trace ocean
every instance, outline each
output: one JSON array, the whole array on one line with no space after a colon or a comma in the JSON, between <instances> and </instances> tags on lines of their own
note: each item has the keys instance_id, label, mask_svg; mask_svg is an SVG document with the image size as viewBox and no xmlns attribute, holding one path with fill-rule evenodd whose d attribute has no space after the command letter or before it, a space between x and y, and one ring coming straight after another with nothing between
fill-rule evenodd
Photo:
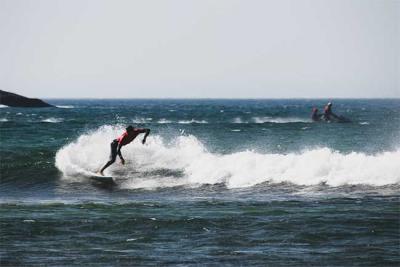
<instances>
[{"instance_id":1,"label":"ocean","mask_svg":"<svg viewBox=\"0 0 400 267\"><path fill-rule=\"evenodd\" d=\"M56 108L0 108L0 266L162 266L166 265L189 266L400 266L400 99L333 99L333 111L350 119L351 123L311 122L310 115L312 107L323 109L328 99L240 100L206 99L202 100L90 99L48 99ZM121 134L128 125L150 128L151 132L145 145L141 144L142 135L121 150L127 163L123 165L118 161L104 172L114 177L116 185L101 184L89 179L87 173L98 171L108 160L111 141Z\"/></svg>"}]
</instances>

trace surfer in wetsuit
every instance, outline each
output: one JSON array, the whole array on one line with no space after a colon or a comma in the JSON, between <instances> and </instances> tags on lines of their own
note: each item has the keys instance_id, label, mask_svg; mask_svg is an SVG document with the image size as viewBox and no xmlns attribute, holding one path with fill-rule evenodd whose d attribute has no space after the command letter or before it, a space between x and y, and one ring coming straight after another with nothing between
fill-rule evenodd
<instances>
[{"instance_id":1,"label":"surfer in wetsuit","mask_svg":"<svg viewBox=\"0 0 400 267\"><path fill-rule=\"evenodd\" d=\"M312 110L311 119L314 121L320 121L322 114L317 113L319 112L318 108L315 108L315 106Z\"/></svg>"},{"instance_id":2,"label":"surfer in wetsuit","mask_svg":"<svg viewBox=\"0 0 400 267\"><path fill-rule=\"evenodd\" d=\"M332 117L333 117L339 120L339 116L338 116L332 112L332 103L330 102L325 106L324 110L324 114L323 114L325 122L326 121L331 121Z\"/></svg>"},{"instance_id":3,"label":"surfer in wetsuit","mask_svg":"<svg viewBox=\"0 0 400 267\"><path fill-rule=\"evenodd\" d=\"M105 164L99 172L102 176L104 171L104 170L115 162L117 154L119 156L122 164L125 164L125 160L122 156L121 151L122 146L124 146L132 142L139 134L144 133L145 133L145 135L142 141L142 144L145 144L147 136L149 135L150 131L150 129L142 128L135 128L131 126L128 126L125 132L111 143L111 150L110 157L109 161Z\"/></svg>"}]
</instances>

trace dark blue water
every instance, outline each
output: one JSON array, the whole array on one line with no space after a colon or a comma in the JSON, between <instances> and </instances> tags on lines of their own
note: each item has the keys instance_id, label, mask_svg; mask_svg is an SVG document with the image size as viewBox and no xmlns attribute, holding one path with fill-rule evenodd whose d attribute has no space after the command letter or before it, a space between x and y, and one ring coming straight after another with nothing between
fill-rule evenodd
<instances>
[{"instance_id":1,"label":"dark blue water","mask_svg":"<svg viewBox=\"0 0 400 267\"><path fill-rule=\"evenodd\" d=\"M400 163L400 100L334 100L333 111L350 119L352 123L313 123L309 118L311 108L316 106L322 109L327 100L49 100L56 108L30 109L0 107L0 203L0 266L49 265L81 265L88 264L108 266L135 265L183 265L358 266L398 266L400 262ZM105 172L116 180L113 186L97 183L89 179L89 173L97 171L108 159L109 144L128 124L152 129L146 145L141 144L141 137L121 150L127 162L124 166L117 162Z\"/></svg>"}]
</instances>

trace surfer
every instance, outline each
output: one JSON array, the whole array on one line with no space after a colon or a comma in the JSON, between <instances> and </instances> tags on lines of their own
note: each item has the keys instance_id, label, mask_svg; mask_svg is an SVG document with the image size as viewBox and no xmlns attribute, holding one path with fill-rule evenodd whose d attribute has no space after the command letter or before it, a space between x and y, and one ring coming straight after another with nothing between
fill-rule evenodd
<instances>
[{"instance_id":1,"label":"surfer","mask_svg":"<svg viewBox=\"0 0 400 267\"><path fill-rule=\"evenodd\" d=\"M324 112L323 116L325 121L331 121L332 117L339 120L339 116L338 116L332 112L332 103L330 102L325 106L324 111Z\"/></svg>"},{"instance_id":2,"label":"surfer","mask_svg":"<svg viewBox=\"0 0 400 267\"><path fill-rule=\"evenodd\" d=\"M116 139L113 140L111 144L111 149L109 161L105 164L99 172L102 175L104 175L104 170L115 162L116 158L117 154L118 155L120 159L122 164L125 164L125 161L121 153L121 148L126 145L132 142L139 134L144 133L145 133L145 135L142 141L142 144L145 144L147 136L149 135L150 131L150 129L142 128L135 128L132 126L128 126L123 134Z\"/></svg>"},{"instance_id":3,"label":"surfer","mask_svg":"<svg viewBox=\"0 0 400 267\"><path fill-rule=\"evenodd\" d=\"M312 112L311 117L313 121L320 121L322 116L324 115L320 114L319 115L319 111L317 107L316 109L315 106L312 110Z\"/></svg>"}]
</instances>

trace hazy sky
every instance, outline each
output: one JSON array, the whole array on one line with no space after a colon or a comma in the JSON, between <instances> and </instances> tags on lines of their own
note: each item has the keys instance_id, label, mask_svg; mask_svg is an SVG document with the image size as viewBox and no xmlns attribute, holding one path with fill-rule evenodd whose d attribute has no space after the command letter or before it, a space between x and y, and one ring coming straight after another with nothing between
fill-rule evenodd
<instances>
[{"instance_id":1,"label":"hazy sky","mask_svg":"<svg viewBox=\"0 0 400 267\"><path fill-rule=\"evenodd\" d=\"M183 98L191 97L212 98L339 97L400 97L400 0L313 0L278 0L274 1L262 0L206 0L114 1L56 0L40 1L0 0L0 88L32 97L102 97L124 98L166 97Z\"/></svg>"}]
</instances>

